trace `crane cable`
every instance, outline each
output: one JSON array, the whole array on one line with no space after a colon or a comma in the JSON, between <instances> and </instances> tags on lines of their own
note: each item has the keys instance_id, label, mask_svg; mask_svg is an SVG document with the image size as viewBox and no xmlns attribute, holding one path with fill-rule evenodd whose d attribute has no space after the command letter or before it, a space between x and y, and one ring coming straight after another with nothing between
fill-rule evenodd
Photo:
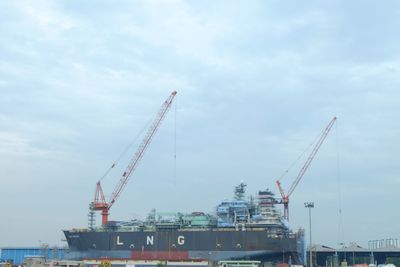
<instances>
[{"instance_id":1,"label":"crane cable","mask_svg":"<svg viewBox=\"0 0 400 267\"><path fill-rule=\"evenodd\" d=\"M339 134L338 131L338 124L337 122L335 126L336 140L336 149L337 153L336 158L337 156L336 162L337 166L337 175L338 195L338 243L340 243L344 244L345 240L344 239L344 231L342 213L342 198L341 179L340 158Z\"/></svg>"},{"instance_id":2,"label":"crane cable","mask_svg":"<svg viewBox=\"0 0 400 267\"><path fill-rule=\"evenodd\" d=\"M174 184L176 187L177 171L177 136L176 132L177 126L177 106L178 98L175 99L174 108L175 108L174 111L175 111L174 114Z\"/></svg>"},{"instance_id":3,"label":"crane cable","mask_svg":"<svg viewBox=\"0 0 400 267\"><path fill-rule=\"evenodd\" d=\"M120 161L130 149L131 149L138 139L148 127L151 122L153 119L152 117L136 136L124 149L122 152L112 164L101 177L99 180L99 182L103 180L111 171Z\"/></svg>"},{"instance_id":4,"label":"crane cable","mask_svg":"<svg viewBox=\"0 0 400 267\"><path fill-rule=\"evenodd\" d=\"M323 129L320 134L316 136L316 137L306 148L292 164L286 169L278 179L278 181L281 181L286 175L298 162L304 155L306 152L310 150L310 149L317 141L323 133L324 131L324 129Z\"/></svg>"}]
</instances>

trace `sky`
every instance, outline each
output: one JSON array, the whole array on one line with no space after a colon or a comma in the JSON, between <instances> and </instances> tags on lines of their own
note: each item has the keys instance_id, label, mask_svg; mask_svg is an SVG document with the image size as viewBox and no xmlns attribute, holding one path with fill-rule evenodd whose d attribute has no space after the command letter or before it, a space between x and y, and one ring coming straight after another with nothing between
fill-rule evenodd
<instances>
[{"instance_id":1,"label":"sky","mask_svg":"<svg viewBox=\"0 0 400 267\"><path fill-rule=\"evenodd\" d=\"M396 1L168 1L39 1L0 1L0 183L1 195L0 246L64 245L62 229L86 228L88 207L94 196L95 184L130 143L134 144L112 172L102 182L105 194L109 196L141 140L141 134L173 89L178 93L170 110L124 191L111 210L110 220L126 220L145 217L151 209L167 212L214 211L218 203L233 198L233 188L243 180L247 185L247 195L254 195L260 190L269 188L279 196L275 181L289 168L281 182L285 190L289 189L311 150L305 151L335 115L338 119L312 163L290 198L290 225L293 230L303 228L308 231L308 212L303 202L313 201L312 218L313 242L336 247L341 243L355 242L367 248L369 239L399 238L399 202L400 169L398 152L400 148L400 3Z\"/></svg>"}]
</instances>

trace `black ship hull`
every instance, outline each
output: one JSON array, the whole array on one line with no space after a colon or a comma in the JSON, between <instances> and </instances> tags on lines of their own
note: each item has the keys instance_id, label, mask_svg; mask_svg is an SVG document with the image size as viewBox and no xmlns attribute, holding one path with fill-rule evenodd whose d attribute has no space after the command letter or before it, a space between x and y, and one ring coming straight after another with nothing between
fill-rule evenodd
<instances>
[{"instance_id":1,"label":"black ship hull","mask_svg":"<svg viewBox=\"0 0 400 267\"><path fill-rule=\"evenodd\" d=\"M64 231L69 247L68 257L72 259L88 259L99 258L118 259L147 260L213 260L211 261L234 259L255 259L265 261L271 261L291 258L294 263L301 263L302 238L296 235L290 235L283 237L271 236L265 228L244 230L215 228L215 229L139 231L131 231L127 232L119 231Z\"/></svg>"}]
</instances>

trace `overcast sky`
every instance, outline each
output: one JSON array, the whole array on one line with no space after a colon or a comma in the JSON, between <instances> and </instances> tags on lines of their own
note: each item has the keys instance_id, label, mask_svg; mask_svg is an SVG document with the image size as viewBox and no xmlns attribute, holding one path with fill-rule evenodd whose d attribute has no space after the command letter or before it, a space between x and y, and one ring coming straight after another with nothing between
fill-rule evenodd
<instances>
[{"instance_id":1,"label":"overcast sky","mask_svg":"<svg viewBox=\"0 0 400 267\"><path fill-rule=\"evenodd\" d=\"M290 198L290 226L295 230L303 226L308 232L308 212L303 202L313 201L313 240L318 243L335 246L339 243L356 242L366 247L371 239L400 238L399 188L400 110L400 2L392 1L170 1L0 1L0 179L1 197L0 246L36 246L42 243L64 245L61 229L86 228L89 202L93 199L96 182L130 142L141 132L173 90L179 91L174 104L125 190L111 210L110 220L142 219L153 207L160 211L198 211L213 212L219 202L233 197L233 187L244 180L248 194L256 194L258 190L269 188L279 195L274 181L296 160L335 115L338 120L300 183ZM103 182L104 192L109 196L136 147L134 146L114 171ZM289 188L305 160L305 155L281 181L285 189Z\"/></svg>"}]
</instances>

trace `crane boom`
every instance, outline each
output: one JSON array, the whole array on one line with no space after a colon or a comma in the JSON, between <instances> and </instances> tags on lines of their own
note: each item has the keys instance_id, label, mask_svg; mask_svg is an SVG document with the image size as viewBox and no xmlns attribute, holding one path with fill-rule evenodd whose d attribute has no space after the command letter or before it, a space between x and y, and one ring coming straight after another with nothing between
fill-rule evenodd
<instances>
[{"instance_id":1,"label":"crane boom","mask_svg":"<svg viewBox=\"0 0 400 267\"><path fill-rule=\"evenodd\" d=\"M119 196L126 185L132 172L134 171L138 164L138 163L143 156L145 151L150 143L154 135L165 116L171 105L174 98L177 93L176 91L173 91L167 100L164 102L152 124L149 128L141 144L127 167L120 180L113 192L110 199L109 206L110 208L114 204L116 200Z\"/></svg>"},{"instance_id":2,"label":"crane boom","mask_svg":"<svg viewBox=\"0 0 400 267\"><path fill-rule=\"evenodd\" d=\"M337 118L335 116L331 121L326 127L323 131L321 135L313 149L297 176L294 182L288 191L287 196L291 195L310 165L318 151L331 129Z\"/></svg>"},{"instance_id":3,"label":"crane boom","mask_svg":"<svg viewBox=\"0 0 400 267\"><path fill-rule=\"evenodd\" d=\"M289 198L297 186L307 170L313 160L319 149L323 143L331 129L333 125L337 119L335 116L330 122L324 129L321 135L310 154L305 163L299 172L296 178L289 189L287 194L286 195L281 185L279 180L275 181L282 197L282 202L284 205L284 217L288 222L289 218Z\"/></svg>"},{"instance_id":4,"label":"crane boom","mask_svg":"<svg viewBox=\"0 0 400 267\"><path fill-rule=\"evenodd\" d=\"M108 220L109 210L115 202L127 184L130 176L133 173L144 154L156 132L169 109L175 96L176 96L177 92L173 91L169 97L164 102L158 112L156 117L147 132L139 147L122 175L113 192L108 203L105 199L101 185L99 180L96 185L95 197L91 207L94 210L101 210L102 218L102 223L103 225L107 224Z\"/></svg>"}]
</instances>

